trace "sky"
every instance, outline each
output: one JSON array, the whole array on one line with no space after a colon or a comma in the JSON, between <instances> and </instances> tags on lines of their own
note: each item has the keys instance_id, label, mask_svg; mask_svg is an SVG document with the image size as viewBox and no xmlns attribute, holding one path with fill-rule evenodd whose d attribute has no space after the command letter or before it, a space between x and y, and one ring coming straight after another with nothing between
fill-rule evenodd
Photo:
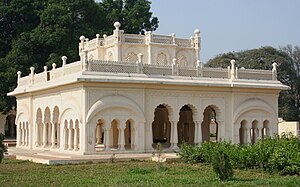
<instances>
[{"instance_id":1,"label":"sky","mask_svg":"<svg viewBox=\"0 0 300 187\"><path fill-rule=\"evenodd\" d=\"M168 34L175 33L178 38L190 38L193 34L196 28L200 29L201 33L201 61L205 63L210 59L219 54L231 51L240 51L250 49L259 48L263 46L271 46L277 48L288 44L300 46L300 0L151 0L151 10L154 16L158 17L159 21L159 28L153 33L160 34Z\"/></svg>"}]
</instances>

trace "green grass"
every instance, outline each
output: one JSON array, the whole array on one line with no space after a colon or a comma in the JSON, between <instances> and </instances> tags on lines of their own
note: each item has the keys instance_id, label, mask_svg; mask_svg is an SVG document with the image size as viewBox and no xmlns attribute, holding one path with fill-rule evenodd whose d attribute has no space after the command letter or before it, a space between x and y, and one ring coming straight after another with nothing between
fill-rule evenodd
<instances>
[{"instance_id":1,"label":"green grass","mask_svg":"<svg viewBox=\"0 0 300 187\"><path fill-rule=\"evenodd\" d=\"M300 176L287 176L271 175L254 170L243 171L239 170L235 170L234 179L230 181L223 182L218 180L213 172L212 167L201 164L195 164L193 165L176 162L164 163L161 168L157 163L144 161L133 161L110 163L63 165L50 166L23 161L8 159L4 159L2 164L0 164L0 186L144 186L230 186L291 186L300 186Z\"/></svg>"}]
</instances>

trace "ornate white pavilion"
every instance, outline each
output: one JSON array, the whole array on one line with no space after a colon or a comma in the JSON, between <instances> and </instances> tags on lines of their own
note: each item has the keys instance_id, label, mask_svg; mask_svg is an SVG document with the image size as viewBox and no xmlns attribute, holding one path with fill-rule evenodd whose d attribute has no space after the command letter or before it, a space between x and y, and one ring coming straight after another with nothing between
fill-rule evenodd
<instances>
[{"instance_id":1,"label":"ornate white pavilion","mask_svg":"<svg viewBox=\"0 0 300 187\"><path fill-rule=\"evenodd\" d=\"M188 39L177 38L175 34L167 35L159 35L148 32L144 34L126 34L120 28L120 22L114 24L115 29L111 36L97 34L93 40L80 36L79 51L80 61L67 63L67 57L62 56L62 67L57 67L53 63L51 71L45 66L43 72L35 73L34 68L30 68L31 73L27 76L21 77L21 72L18 72L18 85L14 91L7 95L16 96L17 102L16 124L18 148L76 154L87 154L137 152L152 152L156 143L161 142L167 151L178 150L183 142L199 146L203 141L217 141L224 140L239 144L255 143L257 140L277 133L278 113L278 95L281 90L288 89L277 80L277 72L275 62L272 70L256 70L235 67L235 60L231 60L231 66L225 69L204 67L200 61L200 31L196 29L193 36Z\"/></svg>"}]
</instances>

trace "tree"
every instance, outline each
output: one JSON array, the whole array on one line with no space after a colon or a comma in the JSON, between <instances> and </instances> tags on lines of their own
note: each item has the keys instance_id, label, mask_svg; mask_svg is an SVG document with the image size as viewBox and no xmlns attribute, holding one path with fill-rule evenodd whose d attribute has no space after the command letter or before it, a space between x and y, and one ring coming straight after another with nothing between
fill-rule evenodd
<instances>
[{"instance_id":1,"label":"tree","mask_svg":"<svg viewBox=\"0 0 300 187\"><path fill-rule=\"evenodd\" d=\"M230 60L233 59L237 60L236 64L239 68L244 67L248 69L271 69L273 61L278 64L278 80L292 89L286 90L280 92L279 99L279 116L287 120L293 120L300 121L300 108L299 110L300 102L300 73L299 75L300 69L300 47L294 47L288 46L282 48L278 50L272 47L263 47L258 49L254 49L237 52L232 52L221 54L214 58L209 60L205 66L210 67L222 67L224 68L230 65Z\"/></svg>"},{"instance_id":2,"label":"tree","mask_svg":"<svg viewBox=\"0 0 300 187\"><path fill-rule=\"evenodd\" d=\"M145 31L153 31L157 29L158 25L158 18L156 17L152 17L152 12L150 12L151 4L152 3L146 0L104 0L100 3L103 8L104 11L107 16L106 16L108 23L112 23L116 21L118 21L122 23L122 28L128 33L142 33Z\"/></svg>"},{"instance_id":3,"label":"tree","mask_svg":"<svg viewBox=\"0 0 300 187\"><path fill-rule=\"evenodd\" d=\"M78 52L78 40L81 35L85 35L88 38L94 38L97 33L102 34L108 34L112 33L113 25L114 21L120 21L124 30L128 33L138 33L144 30L155 30L158 25L158 21L156 17L152 17L150 10L150 2L146 0L104 0L98 3L93 0L42 0L38 1L34 0L6 0L0 2L0 68L1 66L0 76L1 80L0 85L0 111L6 110L10 110L12 106L15 106L15 99L5 95L16 87L16 72L20 70L23 75L28 75L30 66L34 66L37 72L41 72L45 65L49 66L53 63L60 65L61 62L60 57L64 55L68 56L68 61L75 61L79 59Z\"/></svg>"}]
</instances>

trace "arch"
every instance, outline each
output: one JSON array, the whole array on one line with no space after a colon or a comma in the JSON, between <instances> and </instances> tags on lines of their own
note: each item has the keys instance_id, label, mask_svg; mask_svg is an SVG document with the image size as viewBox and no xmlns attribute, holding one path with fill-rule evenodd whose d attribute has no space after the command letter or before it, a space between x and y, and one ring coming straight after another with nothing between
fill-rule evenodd
<instances>
[{"instance_id":1,"label":"arch","mask_svg":"<svg viewBox=\"0 0 300 187\"><path fill-rule=\"evenodd\" d=\"M44 113L44 121L45 125L46 123L50 123L51 115L49 107L46 107Z\"/></svg>"},{"instance_id":2,"label":"arch","mask_svg":"<svg viewBox=\"0 0 300 187\"><path fill-rule=\"evenodd\" d=\"M240 124L239 132L239 136L240 144L242 145L247 143L247 139L246 141L247 136L246 135L247 131L246 127L247 129L248 121L246 120L242 120Z\"/></svg>"},{"instance_id":3,"label":"arch","mask_svg":"<svg viewBox=\"0 0 300 187\"><path fill-rule=\"evenodd\" d=\"M219 108L215 105L209 105L205 107L203 114L203 121L201 124L202 138L202 142L205 141L218 141L219 133L219 123L221 116L221 112Z\"/></svg>"},{"instance_id":4,"label":"arch","mask_svg":"<svg viewBox=\"0 0 300 187\"><path fill-rule=\"evenodd\" d=\"M262 133L261 131L262 135L262 139L264 139L268 137L269 135L270 137L270 121L268 120L264 120L263 123Z\"/></svg>"},{"instance_id":5,"label":"arch","mask_svg":"<svg viewBox=\"0 0 300 187\"><path fill-rule=\"evenodd\" d=\"M258 124L259 124L258 120L253 120L252 123L251 134L250 132L251 136L251 142L252 144L257 143L258 139L259 132L258 128Z\"/></svg>"},{"instance_id":6,"label":"arch","mask_svg":"<svg viewBox=\"0 0 300 187\"><path fill-rule=\"evenodd\" d=\"M15 121L16 124L19 124L20 120L20 117L24 116L22 115L26 116L30 116L28 115L29 113L29 107L25 104L21 104L21 105L17 107L17 115ZM28 117L27 118L28 120Z\"/></svg>"},{"instance_id":7,"label":"arch","mask_svg":"<svg viewBox=\"0 0 300 187\"><path fill-rule=\"evenodd\" d=\"M54 123L58 123L59 117L59 110L58 106L55 106L53 110L52 118L52 122Z\"/></svg>"},{"instance_id":8,"label":"arch","mask_svg":"<svg viewBox=\"0 0 300 187\"><path fill-rule=\"evenodd\" d=\"M171 130L171 124L169 118L169 113L168 109L165 104L161 104L157 106L154 111L154 118L152 124L152 135L154 147L156 146L156 143L162 143L164 147L169 146L170 146Z\"/></svg>"},{"instance_id":9,"label":"arch","mask_svg":"<svg viewBox=\"0 0 300 187\"><path fill-rule=\"evenodd\" d=\"M120 120L118 119L113 119L111 122L111 127L110 132L111 136L109 137L113 138L110 140L113 140L109 142L111 142L111 148L113 148L117 149L119 144L119 139L120 131L119 133L120 125Z\"/></svg>"},{"instance_id":10,"label":"arch","mask_svg":"<svg viewBox=\"0 0 300 187\"><path fill-rule=\"evenodd\" d=\"M4 130L5 138L8 139L12 138L16 138L16 131L15 118L16 118L15 114L10 114L6 116L5 124L4 126Z\"/></svg>"},{"instance_id":11,"label":"arch","mask_svg":"<svg viewBox=\"0 0 300 187\"><path fill-rule=\"evenodd\" d=\"M193 119L194 113L193 115L193 110L189 105L185 105L181 107L179 114L179 120L177 125L178 141L179 144L185 142L189 144L194 144L195 140L195 124ZM195 108L194 109L195 111Z\"/></svg>"},{"instance_id":12,"label":"arch","mask_svg":"<svg viewBox=\"0 0 300 187\"><path fill-rule=\"evenodd\" d=\"M164 52L160 52L160 54L159 52L156 58L156 64L159 65L168 65L168 57L167 56Z\"/></svg>"},{"instance_id":13,"label":"arch","mask_svg":"<svg viewBox=\"0 0 300 187\"><path fill-rule=\"evenodd\" d=\"M256 98L250 98L252 99L248 99L241 103L234 112L233 115L233 121L236 123L240 116L242 116L244 112L245 113L251 110L262 110L267 112L271 114L272 121L277 121L277 115L276 117L277 112L275 109L266 102L264 100Z\"/></svg>"},{"instance_id":14,"label":"arch","mask_svg":"<svg viewBox=\"0 0 300 187\"><path fill-rule=\"evenodd\" d=\"M125 149L133 149L134 143L135 143L135 139L134 138L136 137L132 136L136 131L136 129L132 127L134 127L135 126L134 121L135 120L129 119L128 119L125 124L126 124L125 127L124 131L125 137Z\"/></svg>"},{"instance_id":15,"label":"arch","mask_svg":"<svg viewBox=\"0 0 300 187\"><path fill-rule=\"evenodd\" d=\"M138 57L137 54L132 51L128 53L125 59L125 62L134 62L134 63L138 61Z\"/></svg>"},{"instance_id":16,"label":"arch","mask_svg":"<svg viewBox=\"0 0 300 187\"><path fill-rule=\"evenodd\" d=\"M140 108L134 101L126 97L122 96L105 96L98 101L92 105L87 114L86 121L86 123L90 122L93 117L98 113L103 110L114 107L116 107L128 109L132 112L134 113L140 118L141 122L145 122L145 119L143 111Z\"/></svg>"},{"instance_id":17,"label":"arch","mask_svg":"<svg viewBox=\"0 0 300 187\"><path fill-rule=\"evenodd\" d=\"M190 57L193 56L190 51L184 50L180 50L176 52L176 56L177 62L179 65L180 66L194 66L194 62L192 61Z\"/></svg>"}]
</instances>

